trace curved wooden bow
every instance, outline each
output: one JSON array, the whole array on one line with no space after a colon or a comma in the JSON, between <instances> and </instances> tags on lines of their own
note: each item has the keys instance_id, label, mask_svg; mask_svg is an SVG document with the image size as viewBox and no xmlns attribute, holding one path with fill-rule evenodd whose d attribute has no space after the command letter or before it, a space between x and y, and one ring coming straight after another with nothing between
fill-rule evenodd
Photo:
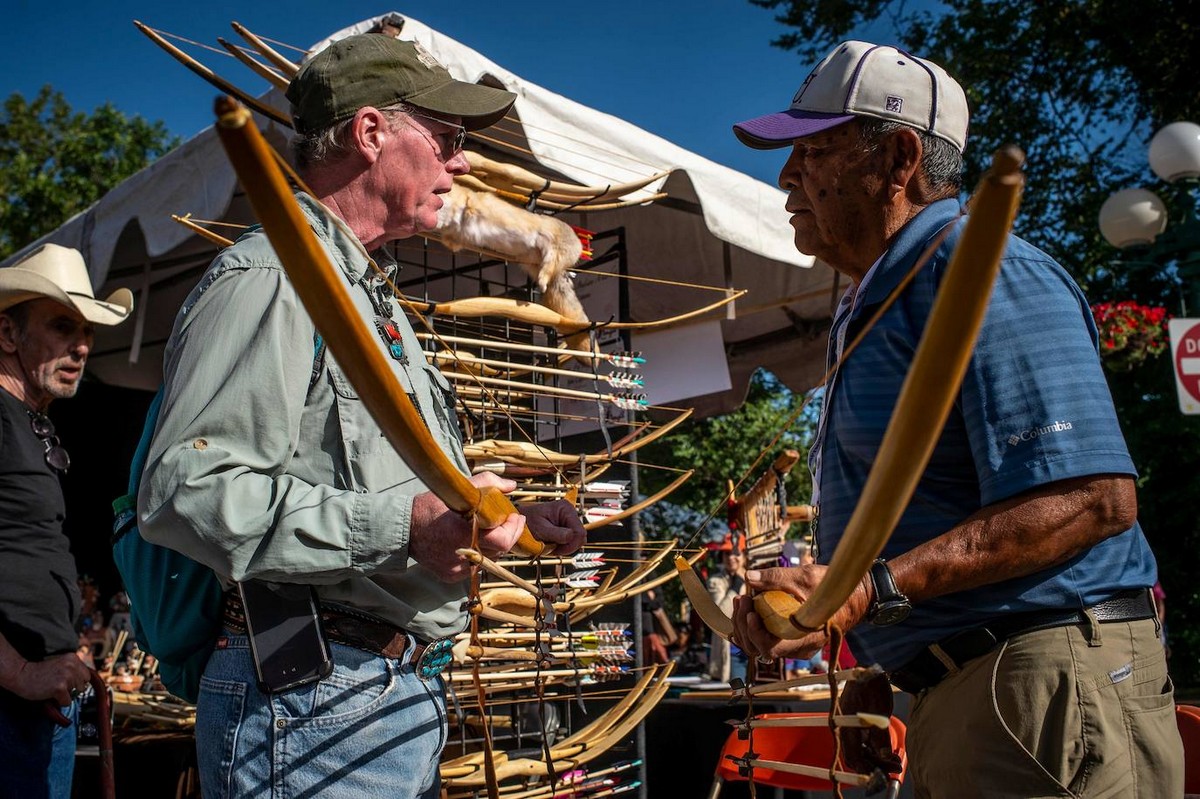
<instances>
[{"instance_id":1,"label":"curved wooden bow","mask_svg":"<svg viewBox=\"0 0 1200 799\"><path fill-rule=\"evenodd\" d=\"M468 174L455 177L456 184L477 191L490 193L521 207L527 207L531 201L538 208L553 212L579 211L584 212L615 210L640 205L646 205L665 198L669 195L663 191L645 196L621 200L597 202L586 201L558 202L547 199L537 192L526 193L499 188ZM491 143L497 142L484 135L476 135L482 140Z\"/></svg>"},{"instance_id":2,"label":"curved wooden bow","mask_svg":"<svg viewBox=\"0 0 1200 799\"><path fill-rule=\"evenodd\" d=\"M435 303L397 296L396 300L423 314L469 318L493 316L550 328L564 334L577 333L594 327L598 329L642 330L666 327L698 317L727 305L747 293L746 289L730 290L721 299L697 309L673 316L644 322L583 322L570 319L538 303L502 297L474 297Z\"/></svg>"},{"instance_id":3,"label":"curved wooden bow","mask_svg":"<svg viewBox=\"0 0 1200 799\"><path fill-rule=\"evenodd\" d=\"M824 579L804 603L781 591L764 592L755 598L755 608L769 631L780 639L798 639L822 627L845 602L880 552L909 502L949 414L973 350L1024 184L1020 169L1024 156L1018 148L1010 145L998 151L970 202L971 212L945 274L926 327L862 494L830 563ZM733 622L719 610L690 566L677 557L676 566L690 600L707 625L727 639L732 634Z\"/></svg>"},{"instance_id":4,"label":"curved wooden bow","mask_svg":"<svg viewBox=\"0 0 1200 799\"><path fill-rule=\"evenodd\" d=\"M240 62L249 68L281 91L286 91L289 85L289 81L273 69L254 58L243 48L221 37L217 37L218 43L234 56Z\"/></svg>"},{"instance_id":5,"label":"curved wooden bow","mask_svg":"<svg viewBox=\"0 0 1200 799\"><path fill-rule=\"evenodd\" d=\"M256 50L276 67L289 80L299 72L299 65L291 61L277 52L262 39L234 20L230 26Z\"/></svg>"},{"instance_id":6,"label":"curved wooden bow","mask_svg":"<svg viewBox=\"0 0 1200 799\"><path fill-rule=\"evenodd\" d=\"M540 591L531 591L528 586L515 585L511 588L495 588L482 591L480 595L482 617L496 622L524 627L534 627L540 622L538 612L544 617L556 614L567 614L571 624L575 625L603 608L658 587L677 577L673 570L651 578L653 570L674 548L674 542L668 542L654 557L649 559L616 584L597 588L591 593L583 597L570 596L566 599L555 601L548 598ZM681 556L676 560L685 563L688 568L706 554L703 549L687 558Z\"/></svg>"},{"instance_id":7,"label":"curved wooden bow","mask_svg":"<svg viewBox=\"0 0 1200 799\"><path fill-rule=\"evenodd\" d=\"M516 165L500 162L473 151L465 151L472 173L480 176L483 182L493 187L526 194L534 192L540 197L565 202L577 202L581 200L592 202L613 200L644 188L648 185L669 175L672 170L666 170L625 183L600 186L584 186L548 179Z\"/></svg>"},{"instance_id":8,"label":"curved wooden bow","mask_svg":"<svg viewBox=\"0 0 1200 799\"><path fill-rule=\"evenodd\" d=\"M668 496L685 483L694 475L694 469L684 471L669 484L655 494L648 496L618 512L593 522L587 522L584 526L588 532L623 520L657 503Z\"/></svg>"},{"instance_id":9,"label":"curved wooden bow","mask_svg":"<svg viewBox=\"0 0 1200 799\"><path fill-rule=\"evenodd\" d=\"M671 685L666 678L674 668L674 663L649 668L630 694L582 730L549 748L549 754L555 763L564 762L572 767L589 761L602 754L627 736L661 700ZM441 763L440 772L445 787L478 786L484 783L481 759L478 752ZM554 765L545 759L509 759L503 752L496 755L496 774L498 779L523 778L546 776Z\"/></svg>"},{"instance_id":10,"label":"curved wooden bow","mask_svg":"<svg viewBox=\"0 0 1200 799\"><path fill-rule=\"evenodd\" d=\"M495 488L479 489L452 464L433 438L402 386L395 380L388 362L370 332L358 323L358 316L342 277L333 266L304 217L270 149L252 121L248 111L227 96L216 101L217 132L255 212L307 310L342 368L391 444L421 481L455 512L474 516L483 528L495 527L516 511L512 503ZM526 528L516 548L535 557L547 550Z\"/></svg>"},{"instance_id":11,"label":"curved wooden bow","mask_svg":"<svg viewBox=\"0 0 1200 799\"><path fill-rule=\"evenodd\" d=\"M566 468L577 466L581 461L588 465L603 464L626 456L664 436L692 415L695 409L681 409L674 418L645 434L618 445L611 450L582 456L562 453L528 442L489 439L470 443L464 449L469 459L488 460L497 460L513 464L537 467L549 465Z\"/></svg>"},{"instance_id":12,"label":"curved wooden bow","mask_svg":"<svg viewBox=\"0 0 1200 799\"><path fill-rule=\"evenodd\" d=\"M282 112L260 101L223 78L167 41L155 30L135 19L134 25L147 37L187 68L220 90L236 97L262 115L284 126L291 127L291 120Z\"/></svg>"}]
</instances>

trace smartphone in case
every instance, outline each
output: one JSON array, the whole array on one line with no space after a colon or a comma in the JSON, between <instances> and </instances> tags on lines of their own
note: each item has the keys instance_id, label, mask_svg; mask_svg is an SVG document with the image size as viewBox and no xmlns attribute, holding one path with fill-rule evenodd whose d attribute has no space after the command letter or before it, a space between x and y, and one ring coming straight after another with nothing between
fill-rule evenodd
<instances>
[{"instance_id":1,"label":"smartphone in case","mask_svg":"<svg viewBox=\"0 0 1200 799\"><path fill-rule=\"evenodd\" d=\"M316 593L312 585L274 584L253 580L237 584L244 610L248 635L260 689L265 693L278 693L320 680L332 672L333 662L327 641L322 630Z\"/></svg>"}]
</instances>

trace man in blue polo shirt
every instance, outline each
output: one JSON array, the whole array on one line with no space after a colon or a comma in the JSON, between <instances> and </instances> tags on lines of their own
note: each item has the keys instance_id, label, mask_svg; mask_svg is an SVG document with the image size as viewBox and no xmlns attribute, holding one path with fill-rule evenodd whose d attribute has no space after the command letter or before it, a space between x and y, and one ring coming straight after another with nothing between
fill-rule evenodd
<instances>
[{"instance_id":1,"label":"man in blue polo shirt","mask_svg":"<svg viewBox=\"0 0 1200 799\"><path fill-rule=\"evenodd\" d=\"M898 687L915 694L907 743L919 796L1176 796L1182 793L1182 748L1175 728L1173 698L1149 588L1156 580L1156 564L1136 519L1135 470L1127 451L1098 358L1096 330L1086 300L1066 272L1045 253L1011 236L980 337L953 410L909 505L882 555L832 621L846 631L857 659L881 664ZM819 512L816 565L749 572L751 590L784 590L803 600L819 582L861 494L962 225L960 176L968 122L965 94L940 66L889 47L846 41L810 73L788 109L734 126L742 143L761 149L793 147L780 175L798 246L851 279L833 320L828 355L832 371L810 460ZM748 599L741 598L735 613L736 642L753 655L804 656L825 642L821 634L784 642L767 633ZM840 355L884 300L897 291L900 296L843 363ZM910 286L897 286L929 248L933 252Z\"/></svg>"}]
</instances>

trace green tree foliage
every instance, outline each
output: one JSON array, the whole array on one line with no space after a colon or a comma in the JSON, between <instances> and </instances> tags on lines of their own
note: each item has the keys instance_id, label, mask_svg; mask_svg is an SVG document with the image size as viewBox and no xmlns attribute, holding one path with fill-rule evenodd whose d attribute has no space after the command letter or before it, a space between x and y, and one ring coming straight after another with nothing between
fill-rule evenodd
<instances>
[{"instance_id":1,"label":"green tree foliage","mask_svg":"<svg viewBox=\"0 0 1200 799\"><path fill-rule=\"evenodd\" d=\"M670 464L674 467L696 469L696 475L666 499L640 514L640 528L647 538L661 540L675 538L685 547L693 548L721 539L728 531L726 508L730 480L737 484L736 494L746 491L785 449L796 449L801 453L801 461L789 474L784 484L789 504L807 504L811 495L811 482L805 459L815 427L817 408L792 392L767 371L760 370L752 376L744 403L733 413L685 422L677 431L646 447L640 460L645 464ZM642 467L639 472L642 494L651 495L677 476L672 472ZM674 580L663 587L664 606L676 615L684 597L681 585ZM699 562L698 567L703 575L716 566L716 557ZM807 532L807 525L794 525L788 533L792 538Z\"/></svg>"},{"instance_id":2,"label":"green tree foliage","mask_svg":"<svg viewBox=\"0 0 1200 799\"><path fill-rule=\"evenodd\" d=\"M653 524L643 518L643 528L656 537L665 538L673 534L685 541L693 537L703 520L711 515L717 523L708 525L698 540L720 536L725 530L725 505L731 480L735 482L746 476L737 493L743 492L768 469L776 456L786 449L795 449L805 456L813 428L814 412L811 406L803 409L798 418L791 420L805 400L790 391L770 373L760 370L751 378L745 402L733 413L685 422L676 432L645 448L642 460L648 464L661 463L696 470L696 474L669 498L671 504L691 510L685 530L674 523ZM803 460L788 476L786 488L791 504L806 503L812 491L808 471ZM643 468L638 471L643 493L652 494L677 476L672 472ZM760 453L765 453L759 463L754 463ZM667 515L667 520L677 520L676 516Z\"/></svg>"},{"instance_id":3,"label":"green tree foliage","mask_svg":"<svg viewBox=\"0 0 1200 799\"><path fill-rule=\"evenodd\" d=\"M1166 186L1149 171L1146 154L1149 137L1163 124L1184 119L1200 122L1200 94L1195 87L1200 65L1200 0L1047 0L1035 4L1018 0L952 0L940 3L870 0L750 0L752 4L774 10L786 30L772 44L798 53L798 77L840 41L854 37L896 45L942 64L964 85L972 111L967 182L972 186L996 147L1010 140L1026 150L1028 183L1016 227L1019 233L1050 253L1077 277L1093 301L1133 300L1179 312L1180 281L1171 260L1119 253L1102 240L1096 223L1100 205L1116 189L1143 186L1156 191L1177 213L1194 187ZM1179 415L1169 360L1164 356L1109 378L1122 426L1139 472L1139 516L1158 558L1162 580L1168 594L1168 626L1173 650L1172 671L1178 683L1200 684L1200 592L1193 577L1200 545L1200 528L1195 511L1196 476L1200 471L1200 418Z\"/></svg>"},{"instance_id":4,"label":"green tree foliage","mask_svg":"<svg viewBox=\"0 0 1200 799\"><path fill-rule=\"evenodd\" d=\"M162 122L149 122L139 117L128 118L109 103L101 106L90 114L73 111L61 93L46 85L32 101L15 92L5 100L0 117L0 259L51 231L95 202L109 190L177 145Z\"/></svg>"}]
</instances>

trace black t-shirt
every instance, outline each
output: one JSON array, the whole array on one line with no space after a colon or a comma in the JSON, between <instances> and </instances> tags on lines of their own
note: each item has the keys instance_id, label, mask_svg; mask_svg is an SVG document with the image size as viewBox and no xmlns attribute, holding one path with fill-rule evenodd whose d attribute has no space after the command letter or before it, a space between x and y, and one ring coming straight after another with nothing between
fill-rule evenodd
<instances>
[{"instance_id":1,"label":"black t-shirt","mask_svg":"<svg viewBox=\"0 0 1200 799\"><path fill-rule=\"evenodd\" d=\"M50 655L76 651L78 639L74 624L80 605L76 567L63 526L65 503L58 473L45 463L45 444L34 434L26 405L0 388L0 632L25 659L40 660Z\"/></svg>"}]
</instances>

